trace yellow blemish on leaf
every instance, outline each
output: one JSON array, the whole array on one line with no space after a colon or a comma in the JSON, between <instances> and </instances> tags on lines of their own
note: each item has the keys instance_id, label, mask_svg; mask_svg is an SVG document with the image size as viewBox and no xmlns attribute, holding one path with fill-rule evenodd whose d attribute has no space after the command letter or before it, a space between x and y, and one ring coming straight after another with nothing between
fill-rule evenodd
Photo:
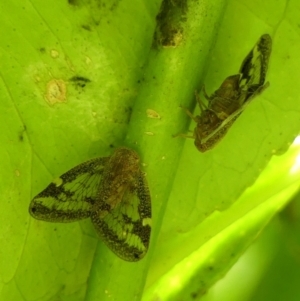
<instances>
[{"instance_id":1,"label":"yellow blemish on leaf","mask_svg":"<svg viewBox=\"0 0 300 301\"><path fill-rule=\"evenodd\" d=\"M66 85L65 81L58 79L53 79L47 83L45 96L46 100L51 106L57 103L61 103L66 101Z\"/></svg>"},{"instance_id":2,"label":"yellow blemish on leaf","mask_svg":"<svg viewBox=\"0 0 300 301\"><path fill-rule=\"evenodd\" d=\"M50 51L50 53L51 57L55 59L59 57L59 52L58 51L53 49L53 50Z\"/></svg>"},{"instance_id":3,"label":"yellow blemish on leaf","mask_svg":"<svg viewBox=\"0 0 300 301\"><path fill-rule=\"evenodd\" d=\"M146 112L148 117L150 118L157 119L161 119L161 117L155 110L151 109L147 109Z\"/></svg>"},{"instance_id":4,"label":"yellow blemish on leaf","mask_svg":"<svg viewBox=\"0 0 300 301\"><path fill-rule=\"evenodd\" d=\"M154 133L152 132L143 132L147 135L150 136L154 136Z\"/></svg>"}]
</instances>

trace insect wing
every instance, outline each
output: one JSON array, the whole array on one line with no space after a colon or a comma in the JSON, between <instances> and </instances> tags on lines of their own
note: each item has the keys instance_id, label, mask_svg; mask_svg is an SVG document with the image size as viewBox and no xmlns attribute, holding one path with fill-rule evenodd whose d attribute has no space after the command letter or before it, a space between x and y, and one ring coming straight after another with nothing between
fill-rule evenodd
<instances>
[{"instance_id":1,"label":"insect wing","mask_svg":"<svg viewBox=\"0 0 300 301\"><path fill-rule=\"evenodd\" d=\"M240 74L235 74L237 75L228 76L223 82L218 90L216 90L214 94L210 97L209 108L211 110L216 114L219 119L224 120L238 109L241 105L243 101L241 97L241 90L239 86Z\"/></svg>"},{"instance_id":2,"label":"insect wing","mask_svg":"<svg viewBox=\"0 0 300 301\"><path fill-rule=\"evenodd\" d=\"M227 119L221 123L221 124L217 129L213 131L206 137L201 140L201 143L196 144L198 143L195 139L195 144L199 151L204 152L211 149L224 137L228 130L241 113L240 113L233 118L231 118Z\"/></svg>"},{"instance_id":3,"label":"insect wing","mask_svg":"<svg viewBox=\"0 0 300 301\"><path fill-rule=\"evenodd\" d=\"M75 167L62 175L57 181L53 182L44 190L35 197L30 203L29 212L34 218L51 222L72 222L87 218L91 215L91 209L96 200L100 183L102 180L104 166L105 166L109 158L105 157L103 158L97 158L83 163Z\"/></svg>"},{"instance_id":4,"label":"insect wing","mask_svg":"<svg viewBox=\"0 0 300 301\"><path fill-rule=\"evenodd\" d=\"M208 135L204 138L203 137L202 143L211 145L210 148L211 148L224 137L228 130L237 118L238 118L245 108L245 105L243 106L237 110L222 122L220 122L219 126Z\"/></svg>"},{"instance_id":5,"label":"insect wing","mask_svg":"<svg viewBox=\"0 0 300 301\"><path fill-rule=\"evenodd\" d=\"M143 258L147 252L149 244L151 231L151 200L149 191L144 174L140 171L130 186L129 184L122 197L122 200L106 214L102 215L102 211L94 211L91 216L91 218L97 233L111 250L122 259L129 261L137 261Z\"/></svg>"},{"instance_id":6,"label":"insect wing","mask_svg":"<svg viewBox=\"0 0 300 301\"><path fill-rule=\"evenodd\" d=\"M228 99L235 99L239 94L240 86L239 88L240 74L236 74L234 75L228 76L223 82L219 88L209 97L207 96L205 90L205 97L209 100L214 100L215 98ZM212 105L212 104L210 101L209 106L210 109Z\"/></svg>"},{"instance_id":7,"label":"insect wing","mask_svg":"<svg viewBox=\"0 0 300 301\"><path fill-rule=\"evenodd\" d=\"M249 53L244 60L240 68L240 72L242 75L240 83L241 87L245 87L250 93L254 93L260 87L264 85L265 80L268 67L269 59L271 53L272 47L272 38L267 34L263 34L260 38L254 47Z\"/></svg>"}]
</instances>

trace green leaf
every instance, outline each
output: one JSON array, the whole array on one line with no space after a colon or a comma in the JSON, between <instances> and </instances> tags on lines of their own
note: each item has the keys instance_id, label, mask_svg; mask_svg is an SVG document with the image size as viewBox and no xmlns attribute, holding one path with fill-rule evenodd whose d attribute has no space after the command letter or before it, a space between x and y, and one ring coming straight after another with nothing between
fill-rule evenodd
<instances>
[{"instance_id":1,"label":"green leaf","mask_svg":"<svg viewBox=\"0 0 300 301\"><path fill-rule=\"evenodd\" d=\"M220 258L216 269L210 274L201 274L206 285L198 287L183 284L183 290L169 286L170 294L189 301L188 296L199 296L224 274L274 215L289 199L299 182L297 177L288 177L290 168L295 162L282 160L275 190L263 180L255 181L275 153L284 152L297 134L300 126L299 71L299 3L294 0L287 3L273 0L264 5L257 1L165 1L160 15L161 1L98 0L28 1L13 0L0 6L1 26L2 31L0 45L1 78L0 85L2 130L0 134L0 151L2 166L0 236L3 243L0 249L0 300L142 300L152 300L160 296L159 285L172 274L173 268L198 250L203 257L211 246L209 240L215 239L212 249L215 258ZM114 147L122 145L133 148L140 154L152 196L153 216L153 230L148 255L136 264L120 260L98 239L90 221L67 224L55 224L33 220L28 213L29 201L55 178L75 166L91 158L109 155ZM269 33L274 41L267 78L271 86L252 102L234 124L224 139L213 150L199 154L192 140L172 137L179 133L186 133L190 120L178 106L195 107L194 92L204 84L209 94L217 89L226 77L237 72L243 59L263 33ZM229 251L241 242L233 260L222 264L222 248L226 242ZM209 262L209 257L193 261L196 267L187 277L197 276ZM248 230L242 240L236 239L239 222ZM272 173L264 177L272 184L275 173L272 168ZM257 220L247 219L252 214L261 216ZM149 118L149 112L158 114L160 118ZM217 237L229 228L228 232L220 241ZM253 192L242 193L253 184ZM160 25L160 32L154 36L156 25ZM281 198L281 192L286 190L288 194ZM192 295L196 288L201 293ZM191 121L190 130L196 125Z\"/></svg>"}]
</instances>

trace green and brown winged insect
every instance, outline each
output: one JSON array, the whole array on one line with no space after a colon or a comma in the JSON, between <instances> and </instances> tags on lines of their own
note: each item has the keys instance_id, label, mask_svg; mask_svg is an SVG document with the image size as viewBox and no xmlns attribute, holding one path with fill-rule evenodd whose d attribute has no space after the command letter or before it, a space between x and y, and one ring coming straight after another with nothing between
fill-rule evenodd
<instances>
[{"instance_id":1,"label":"green and brown winged insect","mask_svg":"<svg viewBox=\"0 0 300 301\"><path fill-rule=\"evenodd\" d=\"M59 222L64 223L76 221L87 218L91 218L97 233L111 250L122 259L129 261L137 261L143 258L147 252L149 244L151 231L151 201L150 194L144 173L140 170L138 153L127 148L117 148L110 157L97 158L80 164L62 175L58 180L53 182L44 190L32 199L30 204L29 211L33 218L50 222Z\"/></svg>"},{"instance_id":2,"label":"green and brown winged insect","mask_svg":"<svg viewBox=\"0 0 300 301\"><path fill-rule=\"evenodd\" d=\"M268 87L269 83L265 83L267 69L272 47L272 42L271 37L267 34L263 34L253 48L245 58L241 66L238 74L232 75L226 78L218 89L209 97L204 88L202 89L204 96L207 100L209 104L205 105L196 93L196 97L201 111L200 116L194 116L186 109L187 114L197 123L197 125L192 136L182 135L181 136L195 139L195 145L199 151L204 152L212 148L222 139L236 119L238 118L252 99Z\"/></svg>"}]
</instances>

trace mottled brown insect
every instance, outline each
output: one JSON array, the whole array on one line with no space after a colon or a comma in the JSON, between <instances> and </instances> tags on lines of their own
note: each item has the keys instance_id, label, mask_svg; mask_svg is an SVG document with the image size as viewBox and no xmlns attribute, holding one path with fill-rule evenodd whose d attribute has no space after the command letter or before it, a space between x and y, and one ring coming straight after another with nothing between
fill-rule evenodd
<instances>
[{"instance_id":1,"label":"mottled brown insect","mask_svg":"<svg viewBox=\"0 0 300 301\"><path fill-rule=\"evenodd\" d=\"M243 111L248 103L257 95L267 88L269 83L265 83L265 79L272 47L272 41L269 35L265 33L259 40L243 61L238 74L232 75L226 78L218 89L209 97L203 87L203 95L208 101L206 107L200 98L196 93L197 101L199 105L201 112L200 116L194 116L186 109L187 114L197 123L197 125L192 136L182 135L181 136L195 139L195 145L199 151L204 152L214 147L224 136L230 127Z\"/></svg>"},{"instance_id":2,"label":"mottled brown insect","mask_svg":"<svg viewBox=\"0 0 300 301\"><path fill-rule=\"evenodd\" d=\"M97 158L78 165L61 176L58 180L54 181L31 201L29 212L34 218L50 222L72 222L87 218L91 218L97 233L111 250L121 258L128 261L138 261L144 257L148 249L151 231L151 201L150 194L144 173L140 170L138 153L127 148L117 148L110 157Z\"/></svg>"}]
</instances>

